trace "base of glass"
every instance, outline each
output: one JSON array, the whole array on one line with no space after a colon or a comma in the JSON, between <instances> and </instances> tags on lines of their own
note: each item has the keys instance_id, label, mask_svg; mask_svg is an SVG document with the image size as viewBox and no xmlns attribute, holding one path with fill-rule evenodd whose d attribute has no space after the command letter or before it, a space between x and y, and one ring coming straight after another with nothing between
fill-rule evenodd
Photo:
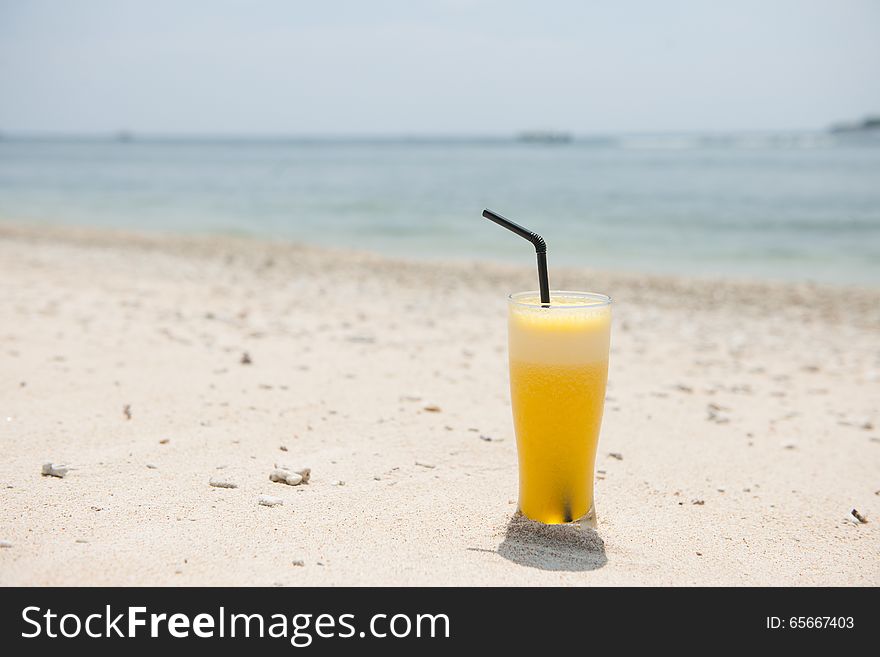
<instances>
[{"instance_id":1,"label":"base of glass","mask_svg":"<svg viewBox=\"0 0 880 657\"><path fill-rule=\"evenodd\" d=\"M595 505L592 505L586 514L579 518L569 522L552 523L548 523L532 518L526 514L518 507L517 513L523 517L531 521L550 526L555 526L580 527L592 529L597 529L597 518L595 510Z\"/></svg>"}]
</instances>

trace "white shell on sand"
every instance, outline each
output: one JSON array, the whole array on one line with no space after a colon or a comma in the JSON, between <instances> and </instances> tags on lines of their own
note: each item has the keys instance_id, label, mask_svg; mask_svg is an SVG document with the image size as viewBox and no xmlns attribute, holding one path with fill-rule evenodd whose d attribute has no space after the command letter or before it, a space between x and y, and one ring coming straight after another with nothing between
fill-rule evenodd
<instances>
[{"instance_id":1,"label":"white shell on sand","mask_svg":"<svg viewBox=\"0 0 880 657\"><path fill-rule=\"evenodd\" d=\"M276 468L269 475L270 480L274 482L284 483L288 485L295 486L303 482L303 477L298 473L278 468Z\"/></svg>"},{"instance_id":2,"label":"white shell on sand","mask_svg":"<svg viewBox=\"0 0 880 657\"><path fill-rule=\"evenodd\" d=\"M42 465L42 470L41 472L43 476L50 476L62 478L69 472L68 466L60 464L54 464L50 462L47 462Z\"/></svg>"},{"instance_id":3,"label":"white shell on sand","mask_svg":"<svg viewBox=\"0 0 880 657\"><path fill-rule=\"evenodd\" d=\"M259 496L258 500L258 504L265 506L274 507L274 506L283 505L283 499L276 497L264 494Z\"/></svg>"},{"instance_id":4,"label":"white shell on sand","mask_svg":"<svg viewBox=\"0 0 880 657\"><path fill-rule=\"evenodd\" d=\"M275 463L275 469L284 471L300 475L301 479L301 483L307 484L309 482L311 470L309 467L303 467L299 466L295 467L291 467L280 463Z\"/></svg>"}]
</instances>

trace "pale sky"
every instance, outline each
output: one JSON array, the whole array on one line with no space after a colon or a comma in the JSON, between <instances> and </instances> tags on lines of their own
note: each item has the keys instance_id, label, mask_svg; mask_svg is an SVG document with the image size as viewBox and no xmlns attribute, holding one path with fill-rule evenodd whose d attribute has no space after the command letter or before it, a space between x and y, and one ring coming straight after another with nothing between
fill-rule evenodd
<instances>
[{"instance_id":1,"label":"pale sky","mask_svg":"<svg viewBox=\"0 0 880 657\"><path fill-rule=\"evenodd\" d=\"M526 129L560 129L582 134L634 132L810 129L880 111L880 0L595 1L587 0L447 0L443 1L353 0L263 1L0 0L0 132L96 133L122 129L158 134L328 135L507 134Z\"/></svg>"}]
</instances>

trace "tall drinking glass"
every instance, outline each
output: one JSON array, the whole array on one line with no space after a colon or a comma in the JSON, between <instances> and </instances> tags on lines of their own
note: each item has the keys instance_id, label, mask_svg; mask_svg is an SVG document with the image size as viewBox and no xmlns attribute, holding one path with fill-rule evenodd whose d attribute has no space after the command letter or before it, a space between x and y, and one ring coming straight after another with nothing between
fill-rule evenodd
<instances>
[{"instance_id":1,"label":"tall drinking glass","mask_svg":"<svg viewBox=\"0 0 880 657\"><path fill-rule=\"evenodd\" d=\"M547 524L576 522L595 527L594 466L603 411L609 358L611 315L611 299L605 295L581 292L552 291L550 306L542 306L538 292L523 292L510 295L508 313L510 385L519 464L519 511L527 518Z\"/></svg>"}]
</instances>

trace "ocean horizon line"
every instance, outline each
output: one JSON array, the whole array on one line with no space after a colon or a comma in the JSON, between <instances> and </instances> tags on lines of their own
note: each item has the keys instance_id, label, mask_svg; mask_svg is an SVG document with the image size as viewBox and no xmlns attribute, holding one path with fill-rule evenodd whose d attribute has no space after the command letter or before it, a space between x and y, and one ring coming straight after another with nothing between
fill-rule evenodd
<instances>
[{"instance_id":1,"label":"ocean horizon line","mask_svg":"<svg viewBox=\"0 0 880 657\"><path fill-rule=\"evenodd\" d=\"M478 142L521 142L537 134L539 144L541 135L555 136L560 135L570 139L564 143L600 141L633 138L731 138L832 135L830 127L816 128L768 129L754 130L683 130L679 131L657 130L580 132L561 129L526 129L510 132L376 132L329 133L183 132L141 131L128 128L102 131L0 130L0 141L75 141L92 142L96 141L193 142L251 142L274 141L307 142L451 142L471 143Z\"/></svg>"}]
</instances>

